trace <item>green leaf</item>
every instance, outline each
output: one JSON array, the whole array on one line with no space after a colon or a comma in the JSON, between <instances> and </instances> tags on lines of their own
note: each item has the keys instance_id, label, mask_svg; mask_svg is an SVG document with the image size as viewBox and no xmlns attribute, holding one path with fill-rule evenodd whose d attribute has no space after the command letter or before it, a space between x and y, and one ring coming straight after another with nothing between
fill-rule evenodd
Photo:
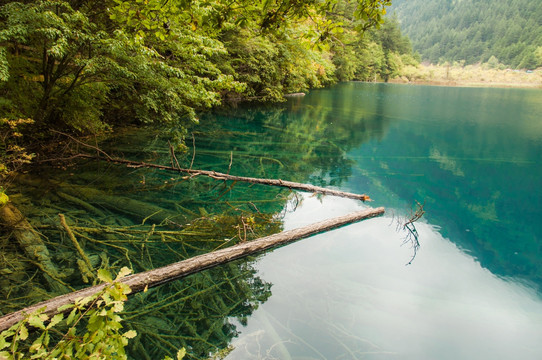
<instances>
[{"instance_id":1,"label":"green leaf","mask_svg":"<svg viewBox=\"0 0 542 360\"><path fill-rule=\"evenodd\" d=\"M113 281L110 272L105 269L99 269L97 275L99 280L103 281L101 282L112 283Z\"/></svg>"},{"instance_id":2,"label":"green leaf","mask_svg":"<svg viewBox=\"0 0 542 360\"><path fill-rule=\"evenodd\" d=\"M28 328L27 330L26 326L22 325L20 329L19 330L18 336L19 340L26 340L28 337Z\"/></svg>"},{"instance_id":3,"label":"green leaf","mask_svg":"<svg viewBox=\"0 0 542 360\"><path fill-rule=\"evenodd\" d=\"M79 298L75 300L75 305L79 307L83 307L87 305L87 304L95 299L95 295L86 297L82 298Z\"/></svg>"},{"instance_id":4,"label":"green leaf","mask_svg":"<svg viewBox=\"0 0 542 360\"><path fill-rule=\"evenodd\" d=\"M1 350L9 346L10 344L11 346L11 343L6 341L6 339L3 334L1 335L0 336L0 350Z\"/></svg>"},{"instance_id":5,"label":"green leaf","mask_svg":"<svg viewBox=\"0 0 542 360\"><path fill-rule=\"evenodd\" d=\"M64 316L63 314L56 314L50 321L48 325L47 324L47 329L49 329L53 327L61 321L63 320Z\"/></svg>"},{"instance_id":6,"label":"green leaf","mask_svg":"<svg viewBox=\"0 0 542 360\"><path fill-rule=\"evenodd\" d=\"M45 330L44 320L45 322L48 318L47 315L43 314L33 314L29 317L28 321L29 325L41 329Z\"/></svg>"},{"instance_id":7,"label":"green leaf","mask_svg":"<svg viewBox=\"0 0 542 360\"><path fill-rule=\"evenodd\" d=\"M131 269L125 266L126 267L121 268L121 269L117 275L117 277L115 278L115 282L116 281L130 274L132 271Z\"/></svg>"},{"instance_id":8,"label":"green leaf","mask_svg":"<svg viewBox=\"0 0 542 360\"><path fill-rule=\"evenodd\" d=\"M58 308L59 313L60 312L63 312L74 307L74 304L65 304L67 305L63 305Z\"/></svg>"},{"instance_id":9,"label":"green leaf","mask_svg":"<svg viewBox=\"0 0 542 360\"><path fill-rule=\"evenodd\" d=\"M66 321L67 325L70 325L73 321L74 320L77 313L77 309L74 308L70 313Z\"/></svg>"}]
</instances>

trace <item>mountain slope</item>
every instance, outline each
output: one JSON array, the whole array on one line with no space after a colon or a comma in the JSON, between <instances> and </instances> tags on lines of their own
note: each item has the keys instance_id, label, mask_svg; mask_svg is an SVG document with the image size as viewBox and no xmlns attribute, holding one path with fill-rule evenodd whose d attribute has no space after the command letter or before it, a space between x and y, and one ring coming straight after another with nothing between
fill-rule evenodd
<instances>
[{"instance_id":1,"label":"mountain slope","mask_svg":"<svg viewBox=\"0 0 542 360\"><path fill-rule=\"evenodd\" d=\"M488 61L493 56L501 63L511 67L532 69L542 65L542 4L539 0L394 0L390 12L397 15L404 33L410 37L414 49L420 53L423 59L432 63L464 60L468 64Z\"/></svg>"}]
</instances>

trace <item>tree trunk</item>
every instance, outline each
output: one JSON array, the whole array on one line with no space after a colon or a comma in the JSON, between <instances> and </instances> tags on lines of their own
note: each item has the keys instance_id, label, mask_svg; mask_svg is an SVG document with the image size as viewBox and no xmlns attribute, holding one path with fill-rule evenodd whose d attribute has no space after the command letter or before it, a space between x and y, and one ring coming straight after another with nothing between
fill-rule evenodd
<instances>
[{"instance_id":1,"label":"tree trunk","mask_svg":"<svg viewBox=\"0 0 542 360\"><path fill-rule=\"evenodd\" d=\"M133 293L141 291L148 287L153 287L172 280L180 278L253 254L275 247L287 244L312 235L327 231L352 223L384 214L384 208L370 208L365 210L359 211L299 228L260 238L252 241L238 244L231 247L201 255L159 268L141 273L128 276L120 280L131 287ZM24 314L29 314L43 307L47 308L44 313L51 316L57 313L59 307L73 302L77 299L94 295L102 290L107 284L102 284L57 297L37 304L7 315L0 318L0 331L7 329L24 318Z\"/></svg>"}]
</instances>

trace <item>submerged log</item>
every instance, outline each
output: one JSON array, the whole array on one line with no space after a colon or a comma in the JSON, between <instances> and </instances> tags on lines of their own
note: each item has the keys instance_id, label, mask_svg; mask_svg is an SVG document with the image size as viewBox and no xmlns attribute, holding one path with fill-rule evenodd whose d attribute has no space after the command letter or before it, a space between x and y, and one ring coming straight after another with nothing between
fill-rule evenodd
<instances>
[{"instance_id":1,"label":"submerged log","mask_svg":"<svg viewBox=\"0 0 542 360\"><path fill-rule=\"evenodd\" d=\"M363 194L357 194L330 189L312 185L277 179L269 179L249 177L231 175L214 171L188 169L175 167L142 162L138 162L116 158L108 156L104 159L99 157L81 154L80 157L91 158L98 159L120 164L124 164L133 168L139 168L144 167L190 174L193 176L204 175L215 179L237 181L282 187L314 193L318 193L326 195L330 195L364 201L371 201L370 196Z\"/></svg>"},{"instance_id":2,"label":"submerged log","mask_svg":"<svg viewBox=\"0 0 542 360\"><path fill-rule=\"evenodd\" d=\"M80 207L96 215L101 218L102 218L106 217L105 213L88 203L78 198L65 193L59 190L55 192L59 197Z\"/></svg>"},{"instance_id":3,"label":"submerged log","mask_svg":"<svg viewBox=\"0 0 542 360\"><path fill-rule=\"evenodd\" d=\"M182 261L159 268L141 273L128 276L119 281L129 285L133 293L142 291L146 288L156 286L169 281L187 276L249 255L258 253L271 248L283 245L320 233L327 231L352 223L379 216L384 213L384 208L371 208L326 220L303 227L260 238L249 242L242 243L226 248L190 258ZM25 315L45 307L45 313L50 316L58 313L58 308L62 306L73 302L77 299L94 295L101 291L108 284L100 284L48 300L7 315L0 317L0 331L7 329L23 319Z\"/></svg>"},{"instance_id":4,"label":"submerged log","mask_svg":"<svg viewBox=\"0 0 542 360\"><path fill-rule=\"evenodd\" d=\"M85 186L75 185L49 179L45 180L37 180L26 175L22 174L17 176L17 182L37 188L48 188L61 198L76 205L81 208L96 215L100 218L107 217L106 213L98 208L107 209L124 214L138 221L148 220L158 224L163 223L167 224L174 223L174 219L177 219L182 216L176 212L155 205L116 194L112 194L93 188Z\"/></svg>"},{"instance_id":5,"label":"submerged log","mask_svg":"<svg viewBox=\"0 0 542 360\"><path fill-rule=\"evenodd\" d=\"M95 275L93 266L90 260L80 245L68 224L67 223L64 214L59 214L60 223L65 230L82 260L84 265L85 266L79 266L83 275L83 279L87 281L84 282L88 282L87 273L89 277L93 277ZM80 260L77 260L78 264L80 263Z\"/></svg>"},{"instance_id":6,"label":"submerged log","mask_svg":"<svg viewBox=\"0 0 542 360\"><path fill-rule=\"evenodd\" d=\"M55 292L65 293L69 290L60 279L63 277L51 259L48 249L42 240L40 236L26 219L24 215L10 202L0 208L0 224L11 230L14 238L16 239L20 247L35 264L43 270L45 278L51 290Z\"/></svg>"},{"instance_id":7,"label":"submerged log","mask_svg":"<svg viewBox=\"0 0 542 360\"><path fill-rule=\"evenodd\" d=\"M61 185L61 193L66 193L70 196L77 199L81 202L91 203L135 218L139 221L146 220L150 220L156 223L163 223L167 224L172 222L172 219L177 218L181 215L155 205L126 197L115 195L111 195L99 190L93 188L80 186Z\"/></svg>"}]
</instances>

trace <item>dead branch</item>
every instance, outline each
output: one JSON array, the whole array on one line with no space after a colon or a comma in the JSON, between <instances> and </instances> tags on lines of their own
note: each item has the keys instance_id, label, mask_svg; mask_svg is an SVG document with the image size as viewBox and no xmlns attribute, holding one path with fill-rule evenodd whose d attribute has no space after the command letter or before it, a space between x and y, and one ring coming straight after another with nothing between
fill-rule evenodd
<instances>
[{"instance_id":1,"label":"dead branch","mask_svg":"<svg viewBox=\"0 0 542 360\"><path fill-rule=\"evenodd\" d=\"M79 244L75 236L70 228L67 223L64 215L62 214L58 214L60 221L60 222L62 226L65 230L77 251L84 262L89 271L88 271L91 276L94 276L94 270L89 258Z\"/></svg>"},{"instance_id":2,"label":"dead branch","mask_svg":"<svg viewBox=\"0 0 542 360\"><path fill-rule=\"evenodd\" d=\"M357 194L330 189L312 185L277 179L269 179L249 177L231 175L214 171L188 169L149 163L132 161L118 158L114 158L108 155L105 160L114 163L123 164L133 168L152 168L162 170L178 172L191 174L193 176L202 175L210 177L214 179L221 180L239 181L244 182L282 187L314 193L318 193L326 195L330 195L354 199L364 201L371 201L370 196L363 194ZM81 154L81 157L87 158L104 160L103 158L90 155Z\"/></svg>"},{"instance_id":3,"label":"dead branch","mask_svg":"<svg viewBox=\"0 0 542 360\"><path fill-rule=\"evenodd\" d=\"M425 213L424 207L425 203L421 204L416 200L416 209L411 215L409 219L402 225L402 229L407 231L407 235L405 237L403 241L403 245L409 243L410 243L413 250L412 256L410 260L406 265L410 265L415 258L420 247L419 239L419 235L415 226L415 222L419 220Z\"/></svg>"}]
</instances>

